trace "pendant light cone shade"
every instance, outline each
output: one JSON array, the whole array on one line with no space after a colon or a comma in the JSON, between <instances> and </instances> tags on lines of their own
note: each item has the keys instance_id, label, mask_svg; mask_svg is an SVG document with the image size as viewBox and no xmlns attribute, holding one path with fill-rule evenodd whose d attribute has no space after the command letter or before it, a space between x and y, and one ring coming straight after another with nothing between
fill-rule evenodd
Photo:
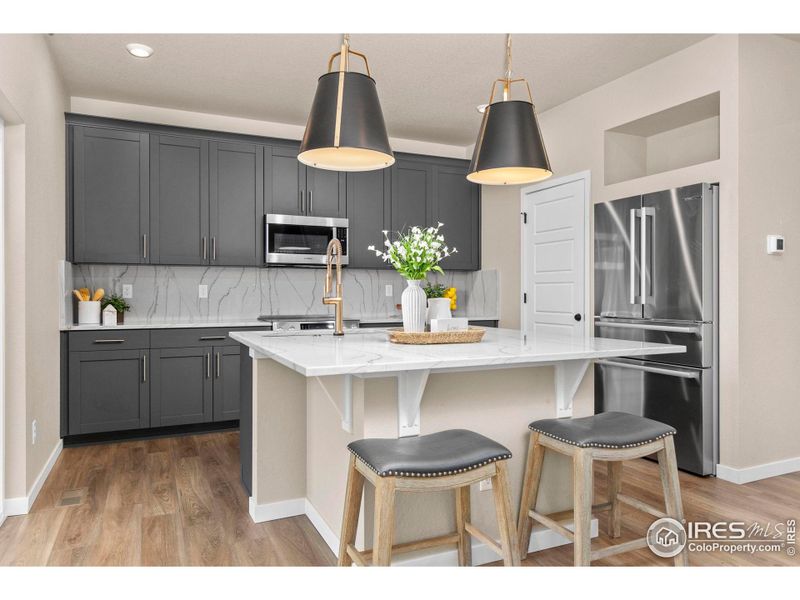
<instances>
[{"instance_id":1,"label":"pendant light cone shade","mask_svg":"<svg viewBox=\"0 0 800 600\"><path fill-rule=\"evenodd\" d=\"M320 77L298 157L299 161L307 165L322 169L341 171L366 171L382 169L391 166L395 161L389 142L375 83L371 77L357 72L337 71L325 74Z\"/></svg>"},{"instance_id":2,"label":"pendant light cone shade","mask_svg":"<svg viewBox=\"0 0 800 600\"><path fill-rule=\"evenodd\" d=\"M489 185L516 185L541 181L551 176L552 172L535 112L533 104L525 101L511 100L492 103L486 108L467 177L473 183Z\"/></svg>"}]
</instances>

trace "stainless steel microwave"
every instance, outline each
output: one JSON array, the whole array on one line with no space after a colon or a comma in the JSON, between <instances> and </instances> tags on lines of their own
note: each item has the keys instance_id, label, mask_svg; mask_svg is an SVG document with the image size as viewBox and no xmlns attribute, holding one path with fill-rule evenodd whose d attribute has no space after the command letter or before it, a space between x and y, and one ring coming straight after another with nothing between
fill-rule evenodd
<instances>
[{"instance_id":1,"label":"stainless steel microwave","mask_svg":"<svg viewBox=\"0 0 800 600\"><path fill-rule=\"evenodd\" d=\"M330 241L335 238L341 242L343 252L341 264L348 265L348 218L333 218L269 214L265 221L265 260L266 264L291 265L324 265L327 247Z\"/></svg>"}]
</instances>

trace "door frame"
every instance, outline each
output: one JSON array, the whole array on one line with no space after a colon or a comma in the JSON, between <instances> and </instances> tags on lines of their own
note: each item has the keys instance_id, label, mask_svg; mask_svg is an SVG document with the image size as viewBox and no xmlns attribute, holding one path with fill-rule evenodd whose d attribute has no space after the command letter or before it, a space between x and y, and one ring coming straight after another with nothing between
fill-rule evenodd
<instances>
[{"instance_id":1,"label":"door frame","mask_svg":"<svg viewBox=\"0 0 800 600\"><path fill-rule=\"evenodd\" d=\"M4 251L5 237L5 229L4 212L5 206L4 187L5 183L4 176L5 163L4 144L4 120L0 116L0 527L6 518L5 507L5 339L5 255Z\"/></svg>"},{"instance_id":2,"label":"door frame","mask_svg":"<svg viewBox=\"0 0 800 600\"><path fill-rule=\"evenodd\" d=\"M588 336L592 330L591 298L592 246L591 215L592 202L591 197L591 170L585 170L569 175L550 179L521 188L520 193L520 214L525 213L525 196L533 192L538 192L570 183L583 181L584 195L584 304L583 313L584 333ZM528 331L523 291L525 287L525 280L529 258L526 252L526 238L525 221L521 217L520 222L521 258L520 271L520 323L522 331Z\"/></svg>"}]
</instances>

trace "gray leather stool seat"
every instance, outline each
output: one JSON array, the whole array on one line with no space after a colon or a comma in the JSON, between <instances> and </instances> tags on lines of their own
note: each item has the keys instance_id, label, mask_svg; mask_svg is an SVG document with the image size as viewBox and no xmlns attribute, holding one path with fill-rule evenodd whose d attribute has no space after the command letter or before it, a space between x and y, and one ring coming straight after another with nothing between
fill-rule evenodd
<instances>
[{"instance_id":1,"label":"gray leather stool seat","mask_svg":"<svg viewBox=\"0 0 800 600\"><path fill-rule=\"evenodd\" d=\"M511 452L504 446L480 434L468 430L456 429L419 436L395 439L364 439L349 443L348 450L380 477L394 476L409 477L438 477L472 470L493 462L511 458Z\"/></svg>"},{"instance_id":2,"label":"gray leather stool seat","mask_svg":"<svg viewBox=\"0 0 800 600\"><path fill-rule=\"evenodd\" d=\"M627 448L645 445L667 436L675 435L676 431L673 427L644 417L622 412L607 412L581 418L546 419L530 422L529 429L560 441L582 448Z\"/></svg>"}]
</instances>

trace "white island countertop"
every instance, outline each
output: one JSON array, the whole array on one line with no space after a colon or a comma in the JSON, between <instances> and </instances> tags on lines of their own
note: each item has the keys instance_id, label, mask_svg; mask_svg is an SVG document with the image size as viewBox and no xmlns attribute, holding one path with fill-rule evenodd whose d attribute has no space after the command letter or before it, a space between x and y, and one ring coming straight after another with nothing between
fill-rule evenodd
<instances>
[{"instance_id":1,"label":"white island countertop","mask_svg":"<svg viewBox=\"0 0 800 600\"><path fill-rule=\"evenodd\" d=\"M259 332L238 331L230 333L230 337L250 348L254 358L269 358L307 377L338 375L356 375L425 370L429 371L477 368L501 368L505 366L534 366L574 360L581 361L604 358L642 356L685 352L685 346L592 337L578 337L547 335L534 336L517 330L488 328L481 343L432 345L403 345L389 342L386 333L362 330L335 337L329 332L316 335L277 337Z\"/></svg>"}]
</instances>

